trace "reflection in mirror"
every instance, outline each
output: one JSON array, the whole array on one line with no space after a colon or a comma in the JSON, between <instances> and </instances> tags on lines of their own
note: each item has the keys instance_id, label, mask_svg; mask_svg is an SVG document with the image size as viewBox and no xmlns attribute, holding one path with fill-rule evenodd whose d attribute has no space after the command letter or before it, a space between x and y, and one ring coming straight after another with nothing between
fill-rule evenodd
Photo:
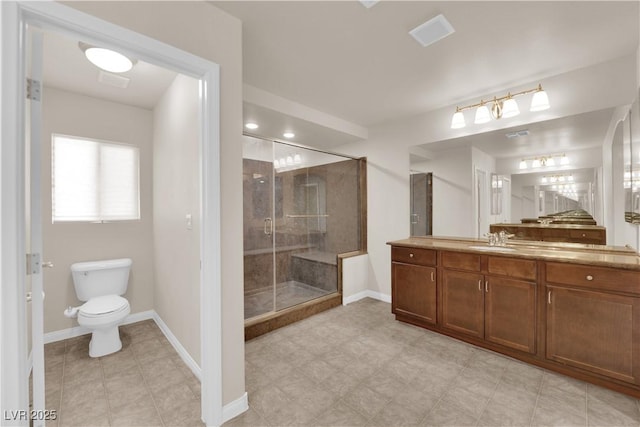
<instances>
[{"instance_id":1,"label":"reflection in mirror","mask_svg":"<svg viewBox=\"0 0 640 427\"><path fill-rule=\"evenodd\" d=\"M504 176L498 175L492 172L491 177L491 215L498 215L502 213L503 197L503 190Z\"/></svg>"},{"instance_id":2,"label":"reflection in mirror","mask_svg":"<svg viewBox=\"0 0 640 427\"><path fill-rule=\"evenodd\" d=\"M414 173L410 175L410 193L411 213L410 218L411 232L410 236L424 236L432 234L432 173Z\"/></svg>"},{"instance_id":3,"label":"reflection in mirror","mask_svg":"<svg viewBox=\"0 0 640 427\"><path fill-rule=\"evenodd\" d=\"M640 224L640 95L635 101L624 124L624 143L623 147L624 159L624 176L625 208L625 221L636 224Z\"/></svg>"}]
</instances>

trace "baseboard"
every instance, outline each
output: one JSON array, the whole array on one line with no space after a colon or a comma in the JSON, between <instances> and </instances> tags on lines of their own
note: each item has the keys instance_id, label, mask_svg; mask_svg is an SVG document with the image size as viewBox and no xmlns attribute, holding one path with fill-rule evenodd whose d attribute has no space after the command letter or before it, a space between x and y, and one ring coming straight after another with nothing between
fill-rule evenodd
<instances>
[{"instance_id":1,"label":"baseboard","mask_svg":"<svg viewBox=\"0 0 640 427\"><path fill-rule=\"evenodd\" d=\"M44 344L60 341L67 339L76 337L90 333L90 330L81 326L75 326L67 329L45 333L44 336ZM154 319L155 311L153 310L149 310L128 315L120 325L124 325L138 322L140 321Z\"/></svg>"},{"instance_id":2,"label":"baseboard","mask_svg":"<svg viewBox=\"0 0 640 427\"><path fill-rule=\"evenodd\" d=\"M248 394L245 392L243 396L223 406L222 413L222 422L224 423L232 419L241 414L249 409L248 402Z\"/></svg>"},{"instance_id":3,"label":"baseboard","mask_svg":"<svg viewBox=\"0 0 640 427\"><path fill-rule=\"evenodd\" d=\"M160 329L179 355L183 361L191 370L198 380L202 381L202 372L200 367L182 345L169 328L155 311L153 311L153 319Z\"/></svg>"},{"instance_id":4,"label":"baseboard","mask_svg":"<svg viewBox=\"0 0 640 427\"><path fill-rule=\"evenodd\" d=\"M343 305L347 305L351 303L355 302L367 297L375 299L387 303L391 303L391 295L384 294L370 290L366 290L357 293L348 297L343 297Z\"/></svg>"}]
</instances>

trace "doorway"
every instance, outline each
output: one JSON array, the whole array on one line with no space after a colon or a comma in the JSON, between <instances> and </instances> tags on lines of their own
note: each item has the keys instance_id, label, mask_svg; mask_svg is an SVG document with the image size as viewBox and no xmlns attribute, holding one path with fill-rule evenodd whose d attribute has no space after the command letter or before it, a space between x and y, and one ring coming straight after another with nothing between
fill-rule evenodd
<instances>
[{"instance_id":1,"label":"doorway","mask_svg":"<svg viewBox=\"0 0 640 427\"><path fill-rule=\"evenodd\" d=\"M2 169L3 177L11 181L12 187L4 179L2 190L3 200L25 201L28 194L34 200L40 199L37 186L27 186L25 158L37 159L40 154L39 148L29 150L22 143L43 125L33 121L28 122L26 101L19 90L3 90L8 88L22 89L26 92L25 72L31 46L21 45L21 40L25 40L27 28L39 28L72 34L100 45L131 54L146 62L163 66L197 79L200 95L197 105L198 116L202 118L198 126L198 144L199 158L193 168L200 171L198 199L201 207L201 226L199 232L199 243L202 266L199 276L200 288L200 314L202 358L201 369L202 393L202 418L208 424L220 424L222 419L220 328L220 269L220 220L219 143L219 70L218 65L165 44L56 3L3 3L1 7L3 57L16 59L13 67L3 64L2 85L3 89L2 117L3 143ZM2 376L2 407L27 410L29 398L28 378L29 364L27 345L29 331L26 319L27 270L23 258L27 248L37 250L42 241L42 233L31 227L30 246L26 240L27 225L39 219L27 216L26 203L19 203L3 207L1 221L2 244L6 250L2 251L2 283L17 283L15 289L3 289L3 309L3 375L6 370L13 372L11 376ZM31 270L33 320L41 325L32 325L33 354L42 353L42 295L33 284L42 280L40 253L32 253L33 266L39 267ZM44 370L42 359L34 357L32 371L34 378L34 410L44 410L44 389ZM32 183L39 177L40 168L32 168L29 175ZM10 111L6 105L20 105L16 111ZM33 420L35 425L44 425L44 420ZM18 425L25 420L15 420ZM26 130L29 123L32 131Z\"/></svg>"}]
</instances>

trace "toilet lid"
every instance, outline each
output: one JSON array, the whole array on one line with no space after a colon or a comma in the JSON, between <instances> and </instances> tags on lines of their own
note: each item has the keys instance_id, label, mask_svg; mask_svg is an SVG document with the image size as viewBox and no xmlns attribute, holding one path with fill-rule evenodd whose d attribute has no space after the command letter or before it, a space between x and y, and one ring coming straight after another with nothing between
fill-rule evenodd
<instances>
[{"instance_id":1,"label":"toilet lid","mask_svg":"<svg viewBox=\"0 0 640 427\"><path fill-rule=\"evenodd\" d=\"M107 295L98 297L92 298L80 307L80 312L84 315L93 316L100 315L122 310L128 305L128 300L117 295Z\"/></svg>"}]
</instances>

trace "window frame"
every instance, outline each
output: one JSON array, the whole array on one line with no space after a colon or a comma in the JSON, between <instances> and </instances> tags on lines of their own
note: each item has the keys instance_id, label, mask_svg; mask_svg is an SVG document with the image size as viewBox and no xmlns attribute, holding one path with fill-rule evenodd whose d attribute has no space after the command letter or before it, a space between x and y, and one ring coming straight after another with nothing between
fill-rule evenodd
<instances>
[{"instance_id":1,"label":"window frame","mask_svg":"<svg viewBox=\"0 0 640 427\"><path fill-rule=\"evenodd\" d=\"M51 192L51 218L52 224L75 223L88 223L97 224L129 222L136 222L142 219L141 205L140 176L140 147L134 144L89 137L78 136L54 132L51 135L51 180L50 184ZM99 205L97 219L62 219L56 218L55 211L55 150L56 138L64 138L81 141L87 141L98 144L98 153L101 146L117 146L129 148L135 153L135 170L134 174L137 186L136 193L137 198L136 205L137 217L124 218L120 219L116 218L104 219L104 213ZM100 174L100 155L95 159L98 163L96 169ZM98 187L96 196L98 199L102 188Z\"/></svg>"}]
</instances>

